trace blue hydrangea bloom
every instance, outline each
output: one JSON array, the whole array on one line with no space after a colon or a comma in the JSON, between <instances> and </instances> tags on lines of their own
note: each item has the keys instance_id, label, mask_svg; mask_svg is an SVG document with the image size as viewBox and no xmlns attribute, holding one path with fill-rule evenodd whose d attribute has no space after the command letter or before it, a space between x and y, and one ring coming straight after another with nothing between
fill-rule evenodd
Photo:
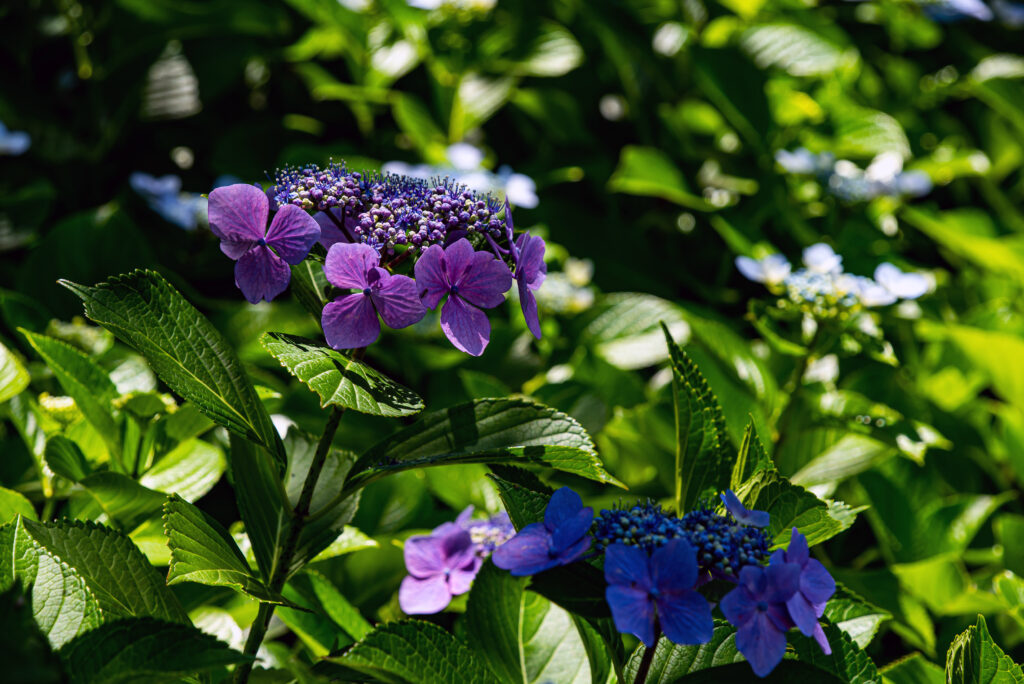
<instances>
[{"instance_id":1,"label":"blue hydrangea bloom","mask_svg":"<svg viewBox=\"0 0 1024 684\"><path fill-rule=\"evenodd\" d=\"M615 544L621 544L639 547L650 553L672 540L683 536L683 528L681 519L664 511L661 506L653 502L649 501L635 505L629 509L602 510L596 518L594 536L599 546L605 548Z\"/></svg>"},{"instance_id":2,"label":"blue hydrangea bloom","mask_svg":"<svg viewBox=\"0 0 1024 684\"><path fill-rule=\"evenodd\" d=\"M4 124L0 121L0 155L18 156L25 153L31 147L31 139L28 133L23 131L16 131L8 130Z\"/></svg>"},{"instance_id":3,"label":"blue hydrangea bloom","mask_svg":"<svg viewBox=\"0 0 1024 684\"><path fill-rule=\"evenodd\" d=\"M794 625L787 608L787 602L799 590L800 566L795 563L787 563L780 557L774 557L768 567L749 565L740 571L739 585L721 600L720 609L730 623L737 629L735 643L737 648L749 662L755 674L760 677L767 676L782 659L786 649L786 632Z\"/></svg>"},{"instance_id":4,"label":"blue hydrangea bloom","mask_svg":"<svg viewBox=\"0 0 1024 684\"><path fill-rule=\"evenodd\" d=\"M835 581L821 563L815 559L810 558L807 539L794 526L788 550L777 550L771 558L774 565L793 564L799 568L799 578L798 589L786 602L786 608L791 619L805 636L813 637L826 655L831 654L831 648L818 620L823 614L828 600L834 594L836 587Z\"/></svg>"},{"instance_id":5,"label":"blue hydrangea bloom","mask_svg":"<svg viewBox=\"0 0 1024 684\"><path fill-rule=\"evenodd\" d=\"M686 514L681 520L682 535L697 551L698 565L707 577L736 581L743 567L753 564L759 564L768 557L770 542L764 530L739 523L730 515L721 515L704 506Z\"/></svg>"},{"instance_id":6,"label":"blue hydrangea bloom","mask_svg":"<svg viewBox=\"0 0 1024 684\"><path fill-rule=\"evenodd\" d=\"M607 549L605 559L606 597L617 629L621 632L633 634L649 648L655 645L657 636L655 625L659 624L666 637L675 644L701 644L710 641L713 631L713 623L710 606L704 597L694 589L699 575L695 550L684 540L675 538L649 555L641 548L615 543Z\"/></svg>"},{"instance_id":7,"label":"blue hydrangea bloom","mask_svg":"<svg viewBox=\"0 0 1024 684\"><path fill-rule=\"evenodd\" d=\"M129 181L132 188L146 201L150 208L165 220L186 230L196 229L205 201L200 195L181 191L181 178L170 174L159 177L140 172L131 173Z\"/></svg>"},{"instance_id":8,"label":"blue hydrangea bloom","mask_svg":"<svg viewBox=\"0 0 1024 684\"><path fill-rule=\"evenodd\" d=\"M730 489L720 495L724 505L731 515L741 524L760 528L767 527L770 521L769 513L747 509L740 501L736 494Z\"/></svg>"},{"instance_id":9,"label":"blue hydrangea bloom","mask_svg":"<svg viewBox=\"0 0 1024 684\"><path fill-rule=\"evenodd\" d=\"M507 570L514 576L526 576L535 574L554 567L571 563L582 557L590 547L591 539L588 534L594 516L592 508L583 506L580 496L566 486L553 493L546 509L544 522L527 525L512 538L497 548L492 555L492 560L497 567Z\"/></svg>"}]
</instances>

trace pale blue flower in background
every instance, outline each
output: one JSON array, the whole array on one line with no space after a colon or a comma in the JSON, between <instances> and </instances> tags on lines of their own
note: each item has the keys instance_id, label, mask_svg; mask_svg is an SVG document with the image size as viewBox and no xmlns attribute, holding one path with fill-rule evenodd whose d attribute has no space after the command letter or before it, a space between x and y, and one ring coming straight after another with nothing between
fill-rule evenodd
<instances>
[{"instance_id":1,"label":"pale blue flower in background","mask_svg":"<svg viewBox=\"0 0 1024 684\"><path fill-rule=\"evenodd\" d=\"M789 277L792 269L791 264L780 254L771 254L759 260L744 256L736 257L735 264L742 275L751 281L763 283L770 286L781 284Z\"/></svg>"},{"instance_id":2,"label":"pale blue flower in background","mask_svg":"<svg viewBox=\"0 0 1024 684\"><path fill-rule=\"evenodd\" d=\"M182 182L180 177L172 175L157 177L141 172L136 172L130 175L129 184L147 203L151 209L167 221L186 230L194 230L197 226L201 216L205 214L207 204L205 199L198 194L181 191Z\"/></svg>"},{"instance_id":3,"label":"pale blue flower in background","mask_svg":"<svg viewBox=\"0 0 1024 684\"><path fill-rule=\"evenodd\" d=\"M838 274L842 272L842 257L836 254L830 245L823 243L818 243L804 249L802 255L804 264L808 270L815 273L830 274Z\"/></svg>"},{"instance_id":4,"label":"pale blue flower in background","mask_svg":"<svg viewBox=\"0 0 1024 684\"><path fill-rule=\"evenodd\" d=\"M929 281L927 277L919 273L905 273L891 263L881 263L874 272L874 278L877 283L893 295L901 299L916 299L925 294L929 288Z\"/></svg>"},{"instance_id":5,"label":"pale blue flower in background","mask_svg":"<svg viewBox=\"0 0 1024 684\"><path fill-rule=\"evenodd\" d=\"M31 139L28 133L23 131L14 131L8 130L4 124L0 121L0 155L17 156L25 153L31 145Z\"/></svg>"}]
</instances>

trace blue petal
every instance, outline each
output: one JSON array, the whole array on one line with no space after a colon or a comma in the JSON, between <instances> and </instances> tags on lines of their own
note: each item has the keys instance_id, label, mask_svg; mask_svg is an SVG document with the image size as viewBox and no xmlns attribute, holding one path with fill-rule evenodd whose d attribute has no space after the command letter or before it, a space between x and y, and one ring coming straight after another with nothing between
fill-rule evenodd
<instances>
[{"instance_id":1,"label":"blue petal","mask_svg":"<svg viewBox=\"0 0 1024 684\"><path fill-rule=\"evenodd\" d=\"M802 567L805 565L809 557L809 550L807 540L805 536L798 532L795 526L792 530L790 543L786 551L786 560Z\"/></svg>"},{"instance_id":2,"label":"blue petal","mask_svg":"<svg viewBox=\"0 0 1024 684\"><path fill-rule=\"evenodd\" d=\"M514 537L497 548L492 555L492 560L497 567L507 570L514 576L522 576L531 575L559 564L558 559L552 557L549 551L550 537L543 525L538 522L525 527Z\"/></svg>"},{"instance_id":3,"label":"blue petal","mask_svg":"<svg viewBox=\"0 0 1024 684\"><path fill-rule=\"evenodd\" d=\"M707 643L711 639L713 632L713 624L711 608L706 599L696 591L683 591L685 592L664 594L657 599L657 604L660 623L666 636L671 642L682 645L693 645Z\"/></svg>"},{"instance_id":4,"label":"blue petal","mask_svg":"<svg viewBox=\"0 0 1024 684\"><path fill-rule=\"evenodd\" d=\"M615 543L609 546L606 551L604 568L606 581L611 585L629 585L634 584L646 591L652 586L649 570L647 554L640 548L619 543Z\"/></svg>"},{"instance_id":5,"label":"blue petal","mask_svg":"<svg viewBox=\"0 0 1024 684\"><path fill-rule=\"evenodd\" d=\"M723 503L736 520L742 524L755 527L766 527L769 523L769 515L767 512L748 510L740 501L736 495L732 490L726 490L721 496Z\"/></svg>"},{"instance_id":6,"label":"blue petal","mask_svg":"<svg viewBox=\"0 0 1024 684\"><path fill-rule=\"evenodd\" d=\"M553 493L545 512L545 525L549 531L553 532L566 520L576 515L582 509L583 504L579 495L568 487L562 487Z\"/></svg>"},{"instance_id":7,"label":"blue petal","mask_svg":"<svg viewBox=\"0 0 1024 684\"><path fill-rule=\"evenodd\" d=\"M574 545L589 532L594 517L592 508L588 507L581 510L576 514L564 521L552 532L551 543L552 550L557 553Z\"/></svg>"},{"instance_id":8,"label":"blue petal","mask_svg":"<svg viewBox=\"0 0 1024 684\"><path fill-rule=\"evenodd\" d=\"M656 587L662 592L687 590L693 588L698 576L698 569L696 552L684 539L674 539L656 550L652 554L650 563L652 579Z\"/></svg>"},{"instance_id":9,"label":"blue petal","mask_svg":"<svg viewBox=\"0 0 1024 684\"><path fill-rule=\"evenodd\" d=\"M786 607L788 611L788 615L805 636L812 636L818 623L814 607L804 596L801 592L796 592L786 603Z\"/></svg>"},{"instance_id":10,"label":"blue petal","mask_svg":"<svg viewBox=\"0 0 1024 684\"><path fill-rule=\"evenodd\" d=\"M649 648L655 646L655 633L654 628L655 616L654 605L646 591L628 586L614 584L606 587L606 599L610 607L616 628L619 632L633 634Z\"/></svg>"},{"instance_id":11,"label":"blue petal","mask_svg":"<svg viewBox=\"0 0 1024 684\"><path fill-rule=\"evenodd\" d=\"M728 621L737 628L741 627L751 620L757 612L757 602L750 593L745 586L738 586L724 596L719 605L721 611Z\"/></svg>"},{"instance_id":12,"label":"blue petal","mask_svg":"<svg viewBox=\"0 0 1024 684\"><path fill-rule=\"evenodd\" d=\"M777 666L784 656L786 647L786 638L783 632L779 632L764 613L760 613L737 630L735 642L737 648L749 662L755 674L760 677L765 677Z\"/></svg>"},{"instance_id":13,"label":"blue petal","mask_svg":"<svg viewBox=\"0 0 1024 684\"><path fill-rule=\"evenodd\" d=\"M809 559L803 569L800 577L799 590L808 598L811 603L818 604L826 602L834 593L836 586L835 581L821 563L814 559Z\"/></svg>"},{"instance_id":14,"label":"blue petal","mask_svg":"<svg viewBox=\"0 0 1024 684\"><path fill-rule=\"evenodd\" d=\"M764 591L760 598L771 603L783 603L799 590L801 569L796 563L772 563L764 570L766 581Z\"/></svg>"}]
</instances>

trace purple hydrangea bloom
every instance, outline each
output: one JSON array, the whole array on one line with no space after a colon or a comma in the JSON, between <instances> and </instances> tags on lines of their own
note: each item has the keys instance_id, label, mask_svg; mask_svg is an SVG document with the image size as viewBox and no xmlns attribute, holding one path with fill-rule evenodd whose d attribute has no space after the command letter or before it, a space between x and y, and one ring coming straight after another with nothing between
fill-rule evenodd
<instances>
[{"instance_id":1,"label":"purple hydrangea bloom","mask_svg":"<svg viewBox=\"0 0 1024 684\"><path fill-rule=\"evenodd\" d=\"M442 611L450 602L452 597L467 592L482 563L468 531L453 523L447 523L437 527L430 536L411 537L405 542L404 549L405 564L410 574L402 580L399 591L399 605L406 614L432 614Z\"/></svg>"},{"instance_id":2,"label":"purple hydrangea bloom","mask_svg":"<svg viewBox=\"0 0 1024 684\"><path fill-rule=\"evenodd\" d=\"M740 501L736 494L730 489L721 494L721 499L726 508L738 522L744 525L760 528L767 527L770 521L769 514L766 512L747 509Z\"/></svg>"},{"instance_id":3,"label":"purple hydrangea bloom","mask_svg":"<svg viewBox=\"0 0 1024 684\"><path fill-rule=\"evenodd\" d=\"M512 275L507 266L488 252L475 252L468 239L462 238L445 248L435 244L428 248L414 265L416 284L426 308L435 309L447 294L447 299L441 311L441 328L455 347L474 356L481 355L489 342L490 324L486 314L480 309L496 307L504 301L504 293L511 288Z\"/></svg>"},{"instance_id":4,"label":"purple hydrangea bloom","mask_svg":"<svg viewBox=\"0 0 1024 684\"><path fill-rule=\"evenodd\" d=\"M221 251L230 258L236 260L235 273L236 284L250 303L255 303L263 299L269 301L284 291L290 279L290 264L300 263L320 236L320 230L315 221L303 210L293 206L283 207L276 213L268 230L269 201L265 193L252 185L237 184L213 190L209 196L209 221L211 230L221 241Z\"/></svg>"},{"instance_id":5,"label":"purple hydrangea bloom","mask_svg":"<svg viewBox=\"0 0 1024 684\"><path fill-rule=\"evenodd\" d=\"M546 509L544 522L528 524L515 536L497 548L492 555L492 560L497 567L507 570L514 576L532 575L557 566L571 563L577 560L590 548L591 540L588 534L594 516L592 508L583 506L579 495L567 487L562 487L553 494Z\"/></svg>"},{"instance_id":6,"label":"purple hydrangea bloom","mask_svg":"<svg viewBox=\"0 0 1024 684\"><path fill-rule=\"evenodd\" d=\"M800 575L800 566L794 563L781 562L781 558L774 557L768 567L747 565L740 572L739 585L723 598L720 604L721 611L730 623L737 628L735 645L748 661L757 676L763 677L770 673L783 658L786 648L786 632L794 625L787 609L787 603L799 589Z\"/></svg>"},{"instance_id":7,"label":"purple hydrangea bloom","mask_svg":"<svg viewBox=\"0 0 1024 684\"><path fill-rule=\"evenodd\" d=\"M473 519L472 515L474 510L473 506L469 506L457 516L455 523L470 533L479 553L485 557L491 554L496 548L515 535L515 529L507 513L503 511L492 516L485 520Z\"/></svg>"},{"instance_id":8,"label":"purple hydrangea bloom","mask_svg":"<svg viewBox=\"0 0 1024 684\"><path fill-rule=\"evenodd\" d=\"M831 649L826 636L817 620L823 615L827 601L834 594L836 587L835 581L820 562L809 557L808 540L793 527L790 545L786 551L778 550L773 555L773 562L777 564L787 563L796 565L800 570L798 591L786 601L786 606L790 617L804 635L813 637L826 655L831 654Z\"/></svg>"},{"instance_id":9,"label":"purple hydrangea bloom","mask_svg":"<svg viewBox=\"0 0 1024 684\"><path fill-rule=\"evenodd\" d=\"M694 589L698 576L696 552L685 540L675 538L649 555L642 548L615 543L607 548L605 561L606 597L617 629L621 632L634 634L649 648L654 646L657 638L655 626L657 622L669 640L677 644L701 644L710 641L713 631L711 608L705 598Z\"/></svg>"},{"instance_id":10,"label":"purple hydrangea bloom","mask_svg":"<svg viewBox=\"0 0 1024 684\"><path fill-rule=\"evenodd\" d=\"M416 283L408 276L394 275L379 267L380 256L373 248L365 244L336 243L329 250L324 267L327 280L336 287L354 289L355 292L338 297L324 307L322 314L322 325L328 344L335 349L348 349L364 347L375 341L380 333L379 315L390 328L402 328L418 322L426 313L416 289ZM279 211L288 210L287 205Z\"/></svg>"}]
</instances>

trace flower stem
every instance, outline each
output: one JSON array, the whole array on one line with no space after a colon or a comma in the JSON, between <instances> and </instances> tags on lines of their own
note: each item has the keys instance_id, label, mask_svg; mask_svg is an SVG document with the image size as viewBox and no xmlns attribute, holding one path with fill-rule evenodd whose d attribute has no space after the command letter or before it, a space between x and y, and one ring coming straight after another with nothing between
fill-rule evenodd
<instances>
[{"instance_id":1,"label":"flower stem","mask_svg":"<svg viewBox=\"0 0 1024 684\"><path fill-rule=\"evenodd\" d=\"M656 649L657 643L656 639L654 647L645 647L633 684L645 684L647 679Z\"/></svg>"},{"instance_id":2,"label":"flower stem","mask_svg":"<svg viewBox=\"0 0 1024 684\"><path fill-rule=\"evenodd\" d=\"M314 491L325 464L344 409L335 407L329 416L304 482L298 501L293 509L291 522L286 540L278 554L269 585L272 592L280 592L289 576L289 570L298 545L302 530L310 515L310 509ZM276 605L268 603L261 603L255 620L250 629L243 653L250 656L255 656L268 628ZM238 666L234 674L234 683L239 684L246 684L255 661L251 661Z\"/></svg>"}]
</instances>

